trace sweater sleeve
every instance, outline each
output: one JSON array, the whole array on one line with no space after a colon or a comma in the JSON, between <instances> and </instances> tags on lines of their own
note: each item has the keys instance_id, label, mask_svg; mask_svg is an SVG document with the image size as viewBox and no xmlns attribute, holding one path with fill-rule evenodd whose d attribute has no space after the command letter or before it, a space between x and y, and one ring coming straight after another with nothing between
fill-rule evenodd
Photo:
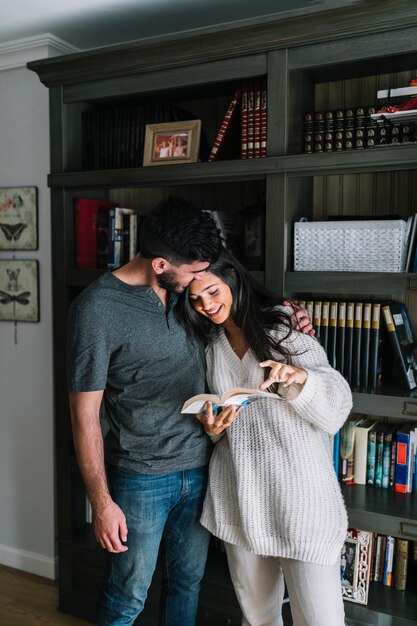
<instances>
[{"instance_id":1,"label":"sweater sleeve","mask_svg":"<svg viewBox=\"0 0 417 626\"><path fill-rule=\"evenodd\" d=\"M308 377L303 387L294 384L284 389L281 385L280 392L299 416L319 428L331 434L335 434L341 427L347 418L352 408L352 395L348 384L341 374L330 366L325 352L316 339L307 335L294 331L287 342L287 346L291 353L291 363L295 366L306 370Z\"/></svg>"}]
</instances>

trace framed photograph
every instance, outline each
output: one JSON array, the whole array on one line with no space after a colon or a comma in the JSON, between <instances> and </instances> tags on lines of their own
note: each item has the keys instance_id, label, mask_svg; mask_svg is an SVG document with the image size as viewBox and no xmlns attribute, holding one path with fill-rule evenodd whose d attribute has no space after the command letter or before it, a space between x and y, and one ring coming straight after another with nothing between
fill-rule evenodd
<instances>
[{"instance_id":1,"label":"framed photograph","mask_svg":"<svg viewBox=\"0 0 417 626\"><path fill-rule=\"evenodd\" d=\"M144 166L177 164L178 163L192 163L197 162L199 153L201 130L201 120L191 120L171 123L152 124L146 125L144 154L143 163Z\"/></svg>"},{"instance_id":2,"label":"framed photograph","mask_svg":"<svg viewBox=\"0 0 417 626\"><path fill-rule=\"evenodd\" d=\"M352 529L348 529L348 533L341 553L340 566L342 594L344 600L366 605L368 601L371 553L372 547L372 533L364 531Z\"/></svg>"},{"instance_id":3,"label":"framed photograph","mask_svg":"<svg viewBox=\"0 0 417 626\"><path fill-rule=\"evenodd\" d=\"M265 207L262 203L245 209L242 215L242 262L248 269L257 270L263 269L264 263L265 237Z\"/></svg>"},{"instance_id":4,"label":"framed photograph","mask_svg":"<svg viewBox=\"0 0 417 626\"><path fill-rule=\"evenodd\" d=\"M0 188L0 250L38 250L38 245L37 194L37 187L16 187L14 188Z\"/></svg>"},{"instance_id":5,"label":"framed photograph","mask_svg":"<svg viewBox=\"0 0 417 626\"><path fill-rule=\"evenodd\" d=\"M0 321L39 322L39 304L38 281L38 262L33 260L26 260L2 259L0 262Z\"/></svg>"}]
</instances>

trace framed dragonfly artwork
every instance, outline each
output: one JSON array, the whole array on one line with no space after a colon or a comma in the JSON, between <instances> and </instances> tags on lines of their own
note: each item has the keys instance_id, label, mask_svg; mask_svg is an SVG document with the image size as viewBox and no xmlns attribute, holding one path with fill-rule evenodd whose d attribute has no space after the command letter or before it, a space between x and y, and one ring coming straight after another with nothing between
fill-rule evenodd
<instances>
[{"instance_id":1,"label":"framed dragonfly artwork","mask_svg":"<svg viewBox=\"0 0 417 626\"><path fill-rule=\"evenodd\" d=\"M38 226L37 203L37 187L14 187L12 188L0 188L0 250L38 250Z\"/></svg>"},{"instance_id":2,"label":"framed dragonfly artwork","mask_svg":"<svg viewBox=\"0 0 417 626\"><path fill-rule=\"evenodd\" d=\"M30 260L0 259L0 321L29 322L39 322L38 261Z\"/></svg>"}]
</instances>

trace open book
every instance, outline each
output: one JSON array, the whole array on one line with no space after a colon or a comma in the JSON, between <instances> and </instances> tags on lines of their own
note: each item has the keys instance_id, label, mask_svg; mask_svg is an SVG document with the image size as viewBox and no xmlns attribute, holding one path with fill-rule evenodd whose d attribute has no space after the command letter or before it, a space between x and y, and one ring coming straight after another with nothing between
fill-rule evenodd
<instances>
[{"instance_id":1,"label":"open book","mask_svg":"<svg viewBox=\"0 0 417 626\"><path fill-rule=\"evenodd\" d=\"M192 397L185 402L181 411L183 413L190 413L195 414L203 411L206 402L213 402L213 409L224 406L234 405L237 406L245 406L249 404L255 399L261 397L266 397L270 399L281 399L278 395L257 389L245 388L232 388L225 391L220 397L214 394L200 394Z\"/></svg>"}]
</instances>

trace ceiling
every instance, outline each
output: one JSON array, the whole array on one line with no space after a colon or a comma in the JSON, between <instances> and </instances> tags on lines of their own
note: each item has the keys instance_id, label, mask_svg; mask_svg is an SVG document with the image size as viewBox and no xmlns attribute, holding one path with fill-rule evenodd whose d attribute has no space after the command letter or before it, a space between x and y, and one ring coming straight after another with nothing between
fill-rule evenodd
<instances>
[{"instance_id":1,"label":"ceiling","mask_svg":"<svg viewBox=\"0 0 417 626\"><path fill-rule=\"evenodd\" d=\"M0 44L47 33L51 34L82 50L193 29L219 25L240 20L264 19L275 14L289 15L295 13L320 10L353 3L360 0L343 1L339 0L0 0Z\"/></svg>"}]
</instances>

